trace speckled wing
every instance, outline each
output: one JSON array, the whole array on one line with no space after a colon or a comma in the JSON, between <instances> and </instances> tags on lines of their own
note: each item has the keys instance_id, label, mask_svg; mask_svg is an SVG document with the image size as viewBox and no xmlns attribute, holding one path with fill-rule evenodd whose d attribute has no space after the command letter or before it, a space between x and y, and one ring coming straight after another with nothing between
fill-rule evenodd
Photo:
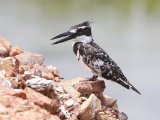
<instances>
[{"instance_id":1,"label":"speckled wing","mask_svg":"<svg viewBox=\"0 0 160 120\"><path fill-rule=\"evenodd\" d=\"M140 92L132 85L131 85L122 72L120 68L109 56L103 49L99 47L96 43L92 42L93 43L77 43L73 46L73 50L75 54L76 54L79 59L83 60L84 63L90 68L93 73L97 75L106 79L111 80L119 84L128 89L130 89L130 88L140 94Z\"/></svg>"}]
</instances>

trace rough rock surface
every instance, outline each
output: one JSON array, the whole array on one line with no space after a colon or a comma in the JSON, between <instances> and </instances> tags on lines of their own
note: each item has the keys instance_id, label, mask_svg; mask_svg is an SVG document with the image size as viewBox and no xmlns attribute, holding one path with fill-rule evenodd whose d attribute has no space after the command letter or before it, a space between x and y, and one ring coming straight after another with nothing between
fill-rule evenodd
<instances>
[{"instance_id":1,"label":"rough rock surface","mask_svg":"<svg viewBox=\"0 0 160 120\"><path fill-rule=\"evenodd\" d=\"M117 100L113 98L103 94L105 88L105 84L103 80L92 81L88 81L84 78L77 78L70 80L65 80L61 77L57 68L51 65L47 65L47 66L43 64L44 59L42 55L36 53L32 53L24 50L18 47L14 47L6 40L0 37L0 120L30 120L28 119L35 120L128 120L127 116L123 113L119 112L117 102Z\"/></svg>"},{"instance_id":2,"label":"rough rock surface","mask_svg":"<svg viewBox=\"0 0 160 120\"><path fill-rule=\"evenodd\" d=\"M44 60L43 56L39 54L35 53L30 53L32 52L24 51L26 52L22 52L22 53L15 56L20 62L20 64L27 65L32 65L30 66L37 64L38 64L42 65Z\"/></svg>"},{"instance_id":3,"label":"rough rock surface","mask_svg":"<svg viewBox=\"0 0 160 120\"><path fill-rule=\"evenodd\" d=\"M11 49L11 43L7 41L7 40L1 37L0 38L0 55L1 57L5 57L8 56Z\"/></svg>"},{"instance_id":4,"label":"rough rock surface","mask_svg":"<svg viewBox=\"0 0 160 120\"><path fill-rule=\"evenodd\" d=\"M95 119L97 111L98 111L102 109L101 102L94 94L91 94L89 98L85 101L83 102L81 106L80 117L81 120L91 120Z\"/></svg>"}]
</instances>

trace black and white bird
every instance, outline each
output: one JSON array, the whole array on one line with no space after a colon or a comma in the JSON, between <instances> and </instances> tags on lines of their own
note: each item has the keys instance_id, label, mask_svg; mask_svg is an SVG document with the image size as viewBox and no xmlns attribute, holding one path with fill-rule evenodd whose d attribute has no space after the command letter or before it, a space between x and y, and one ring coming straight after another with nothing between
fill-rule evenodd
<instances>
[{"instance_id":1,"label":"black and white bird","mask_svg":"<svg viewBox=\"0 0 160 120\"><path fill-rule=\"evenodd\" d=\"M93 77L89 79L91 80L96 80L96 78L101 77L115 82L119 84L128 89L132 89L133 90L139 94L141 94L127 79L122 72L120 68L109 56L104 50L95 43L92 36L91 28L90 24L92 23L90 21L86 21L82 23L71 27L68 31L56 36L50 40L61 38L61 39L53 43L54 44L56 44L64 42L69 40L73 40L73 50L78 59L79 62L81 63L89 70L93 73Z\"/></svg>"}]
</instances>

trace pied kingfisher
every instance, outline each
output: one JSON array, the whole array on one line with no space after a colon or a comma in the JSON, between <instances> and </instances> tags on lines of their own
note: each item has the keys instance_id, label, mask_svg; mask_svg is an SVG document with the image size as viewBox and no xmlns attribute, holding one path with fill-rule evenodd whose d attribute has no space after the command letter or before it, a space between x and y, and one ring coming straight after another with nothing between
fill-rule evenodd
<instances>
[{"instance_id":1,"label":"pied kingfisher","mask_svg":"<svg viewBox=\"0 0 160 120\"><path fill-rule=\"evenodd\" d=\"M131 89L140 94L141 94L134 86L130 84L130 83L124 75L121 70L119 66L111 59L107 53L94 42L91 31L91 25L90 27L91 22L90 21L86 21L82 23L71 27L68 31L54 37L51 40L59 38L63 38L53 43L54 44L56 44L64 42L69 40L73 40L73 50L78 59L79 62L81 63L89 70L93 73L93 77L88 80L96 80L96 78L101 77L115 82L119 84L128 89Z\"/></svg>"}]
</instances>

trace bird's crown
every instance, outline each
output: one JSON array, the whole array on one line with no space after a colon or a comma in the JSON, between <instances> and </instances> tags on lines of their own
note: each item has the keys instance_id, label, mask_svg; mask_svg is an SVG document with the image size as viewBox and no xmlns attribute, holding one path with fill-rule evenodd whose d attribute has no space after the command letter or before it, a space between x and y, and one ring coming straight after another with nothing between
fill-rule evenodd
<instances>
[{"instance_id":1,"label":"bird's crown","mask_svg":"<svg viewBox=\"0 0 160 120\"><path fill-rule=\"evenodd\" d=\"M89 21L85 21L82 23L78 24L71 27L70 30L75 29L86 27L90 27L91 23L92 23L94 22L87 20Z\"/></svg>"}]
</instances>

